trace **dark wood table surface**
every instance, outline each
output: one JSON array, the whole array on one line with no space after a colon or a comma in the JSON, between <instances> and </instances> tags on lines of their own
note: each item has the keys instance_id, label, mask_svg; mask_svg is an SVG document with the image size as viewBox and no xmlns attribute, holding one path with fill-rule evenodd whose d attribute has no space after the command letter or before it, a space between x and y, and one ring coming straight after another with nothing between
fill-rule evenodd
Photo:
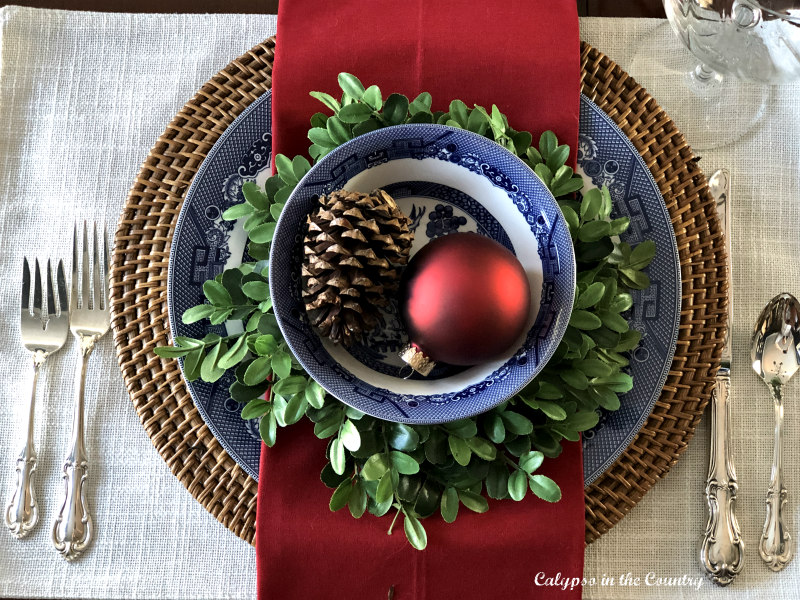
<instances>
[{"instance_id":1,"label":"dark wood table surface","mask_svg":"<svg viewBox=\"0 0 800 600\"><path fill-rule=\"evenodd\" d=\"M277 12L278 0L227 0L223 2L216 0L19 0L8 2L0 1L0 6L11 4L45 8L118 12L191 13L250 13L273 14ZM633 17L665 17L662 0L576 0L578 4L579 14L583 16Z\"/></svg>"}]
</instances>

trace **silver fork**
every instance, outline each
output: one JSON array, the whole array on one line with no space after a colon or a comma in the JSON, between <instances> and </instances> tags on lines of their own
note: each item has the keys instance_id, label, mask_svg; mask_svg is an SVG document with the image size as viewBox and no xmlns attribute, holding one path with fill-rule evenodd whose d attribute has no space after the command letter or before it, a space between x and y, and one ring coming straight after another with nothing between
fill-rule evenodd
<instances>
[{"instance_id":1,"label":"silver fork","mask_svg":"<svg viewBox=\"0 0 800 600\"><path fill-rule=\"evenodd\" d=\"M84 403L85 381L88 361L98 339L108 331L110 324L110 316L108 302L108 243L105 227L103 231L102 260L99 255L99 247L96 223L93 227L93 256L90 262L86 221L83 226L81 285L78 289L78 229L76 224L73 241L72 286L70 297L70 330L79 343L80 362L76 373L75 402L71 446L63 466L64 498L53 525L51 538L54 546L66 560L72 560L81 555L91 542L93 535L93 524L85 497L85 483L88 472L88 463L84 440ZM100 267L102 261L102 276Z\"/></svg>"},{"instance_id":2,"label":"silver fork","mask_svg":"<svg viewBox=\"0 0 800 600\"><path fill-rule=\"evenodd\" d=\"M16 538L21 539L31 531L38 521L38 507L33 482L33 475L36 469L37 457L33 441L36 388L40 368L51 354L61 348L66 341L68 329L67 292L63 262L59 260L57 274L57 290L54 294L51 265L47 261L46 306L42 305L42 278L38 258L35 262L33 301L31 305L31 275L28 260L24 257L23 268L20 332L23 345L32 355L33 379L25 443L16 461L17 482L4 514L4 523ZM58 305L55 299L56 293L58 297Z\"/></svg>"}]
</instances>

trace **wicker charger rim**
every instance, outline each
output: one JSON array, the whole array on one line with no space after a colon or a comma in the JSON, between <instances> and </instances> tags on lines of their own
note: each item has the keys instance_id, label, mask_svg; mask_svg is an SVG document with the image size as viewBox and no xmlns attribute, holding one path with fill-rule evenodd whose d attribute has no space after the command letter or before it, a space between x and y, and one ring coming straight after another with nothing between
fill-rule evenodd
<instances>
[{"instance_id":1,"label":"wicker charger rim","mask_svg":"<svg viewBox=\"0 0 800 600\"><path fill-rule=\"evenodd\" d=\"M184 196L202 161L228 125L255 99L270 88L275 39L271 37L231 63L206 83L175 117L150 152L131 189L116 231L111 273L111 312L118 360L131 399L144 428L167 465L189 491L220 522L248 543L254 542L257 484L225 451L200 416L185 385L177 361L158 358L152 349L170 342L166 291L170 244ZM682 307L677 348L664 389L649 418L629 447L609 469L585 490L586 540L589 544L616 524L677 461L693 434L709 398L721 352L727 293L726 255L715 206L692 151L676 127L646 91L605 55L585 43L581 44L582 92L600 106L624 131L645 160L666 201L676 237L682 273Z\"/></svg>"}]
</instances>

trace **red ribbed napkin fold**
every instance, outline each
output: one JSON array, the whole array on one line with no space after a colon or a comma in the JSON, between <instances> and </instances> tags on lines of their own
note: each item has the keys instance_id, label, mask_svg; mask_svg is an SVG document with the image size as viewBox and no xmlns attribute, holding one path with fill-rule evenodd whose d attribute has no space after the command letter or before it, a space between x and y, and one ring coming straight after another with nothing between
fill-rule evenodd
<instances>
[{"instance_id":1,"label":"red ribbed napkin fold","mask_svg":"<svg viewBox=\"0 0 800 600\"><path fill-rule=\"evenodd\" d=\"M311 425L302 423L280 431L274 448L262 447L259 479L256 539L259 600L386 599L391 588L395 600L527 598L581 598L581 585L568 585L582 578L584 537L583 471L580 443L567 443L559 459L546 460L541 472L555 479L562 489L562 501L551 505L529 494L524 501L492 501L486 514L474 514L462 506L455 524L447 524L437 515L424 520L429 546L420 552L408 545L399 522L388 536L389 519L367 514L355 521L346 509L333 514L328 507L331 491L320 482L326 443L314 437ZM325 109L307 93L320 90L338 97L337 74L344 71L357 75L365 85L378 84L384 96L397 91L412 99L425 90L433 95L433 110L447 110L448 102L459 97L469 106L497 104L515 129L532 131L535 141L543 130L552 129L561 141L576 148L579 116L580 56L576 2L571 0L487 2L474 4L468 0L340 1L289 0L280 4L273 78L273 154L306 154L310 143L306 137L310 116Z\"/></svg>"}]
</instances>

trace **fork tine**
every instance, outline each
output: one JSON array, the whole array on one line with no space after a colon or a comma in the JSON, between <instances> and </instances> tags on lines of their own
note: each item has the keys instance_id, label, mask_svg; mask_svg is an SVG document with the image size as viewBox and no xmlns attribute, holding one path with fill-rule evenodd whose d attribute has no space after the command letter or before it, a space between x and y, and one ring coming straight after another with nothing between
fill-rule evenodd
<instances>
[{"instance_id":1,"label":"fork tine","mask_svg":"<svg viewBox=\"0 0 800 600\"><path fill-rule=\"evenodd\" d=\"M106 309L109 297L109 273L110 269L109 258L109 250L108 243L107 226L104 221L103 228L103 254L102 259L103 275L102 279L103 285L103 308Z\"/></svg>"},{"instance_id":2,"label":"fork tine","mask_svg":"<svg viewBox=\"0 0 800 600\"><path fill-rule=\"evenodd\" d=\"M35 261L34 286L33 311L34 317L41 318L42 314L42 287L40 265L39 267L38 258Z\"/></svg>"},{"instance_id":3,"label":"fork tine","mask_svg":"<svg viewBox=\"0 0 800 600\"><path fill-rule=\"evenodd\" d=\"M57 312L55 303L52 277L51 262L48 258L47 265L46 289L47 313L50 316L55 317Z\"/></svg>"},{"instance_id":4,"label":"fork tine","mask_svg":"<svg viewBox=\"0 0 800 600\"><path fill-rule=\"evenodd\" d=\"M103 300L103 294L100 267L99 248L97 230L97 223L93 222L93 296L94 300L93 309L101 309L105 307L105 303Z\"/></svg>"},{"instance_id":5,"label":"fork tine","mask_svg":"<svg viewBox=\"0 0 800 600\"><path fill-rule=\"evenodd\" d=\"M23 260L23 278L21 302L21 312L23 316L27 313L30 314L30 268L26 257Z\"/></svg>"},{"instance_id":6,"label":"fork tine","mask_svg":"<svg viewBox=\"0 0 800 600\"><path fill-rule=\"evenodd\" d=\"M71 289L69 300L69 309L70 313L74 312L77 308L78 290L78 269L77 230L78 226L76 222L73 231L73 249L72 266Z\"/></svg>"},{"instance_id":7,"label":"fork tine","mask_svg":"<svg viewBox=\"0 0 800 600\"><path fill-rule=\"evenodd\" d=\"M66 281L63 260L59 260L57 274L57 293L59 301L59 305L62 315L67 313L68 309L68 298Z\"/></svg>"},{"instance_id":8,"label":"fork tine","mask_svg":"<svg viewBox=\"0 0 800 600\"><path fill-rule=\"evenodd\" d=\"M90 271L88 243L87 224L84 219L83 228L83 248L81 274L81 309L91 309Z\"/></svg>"}]
</instances>

